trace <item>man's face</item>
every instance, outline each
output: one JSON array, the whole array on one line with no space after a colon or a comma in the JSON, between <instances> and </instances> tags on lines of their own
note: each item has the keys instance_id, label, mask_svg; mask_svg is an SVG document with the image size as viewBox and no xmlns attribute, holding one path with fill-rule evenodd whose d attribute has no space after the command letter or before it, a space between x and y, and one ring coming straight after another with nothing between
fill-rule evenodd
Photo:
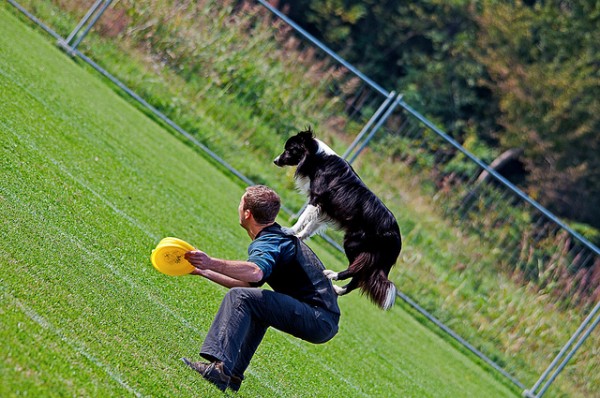
<instances>
[{"instance_id":1,"label":"man's face","mask_svg":"<svg viewBox=\"0 0 600 398\"><path fill-rule=\"evenodd\" d=\"M238 209L239 218L239 222L242 227L246 228L246 224L247 220L245 216L244 204L245 202L245 194L244 194L241 199L240 202Z\"/></svg>"}]
</instances>

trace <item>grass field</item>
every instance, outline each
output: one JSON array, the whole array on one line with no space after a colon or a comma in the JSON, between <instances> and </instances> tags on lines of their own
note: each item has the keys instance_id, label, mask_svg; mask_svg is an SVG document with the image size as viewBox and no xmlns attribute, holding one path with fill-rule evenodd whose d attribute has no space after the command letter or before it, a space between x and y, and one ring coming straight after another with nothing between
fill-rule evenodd
<instances>
[{"instance_id":1,"label":"grass field","mask_svg":"<svg viewBox=\"0 0 600 398\"><path fill-rule=\"evenodd\" d=\"M0 197L1 335L0 396L143 396L164 397L211 396L219 393L180 363L180 356L195 357L225 290L198 277L164 277L150 266L149 252L163 236L178 236L218 257L244 258L249 239L238 225L236 209L243 188L184 143L120 98L106 83L58 51L41 34L30 29L0 7ZM359 294L340 299L343 314L339 336L325 345L315 346L271 330L255 357L239 397L320 397L513 397L519 394L418 321L400 306L384 314ZM316 241L310 243L330 268L342 269L344 259Z\"/></svg>"}]
</instances>

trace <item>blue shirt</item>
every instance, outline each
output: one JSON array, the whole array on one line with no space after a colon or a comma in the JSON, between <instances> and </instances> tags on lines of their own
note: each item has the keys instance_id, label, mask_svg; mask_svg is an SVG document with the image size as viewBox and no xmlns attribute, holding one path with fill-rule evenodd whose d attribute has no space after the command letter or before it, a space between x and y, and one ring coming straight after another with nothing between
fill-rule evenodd
<instances>
[{"instance_id":1,"label":"blue shirt","mask_svg":"<svg viewBox=\"0 0 600 398\"><path fill-rule=\"evenodd\" d=\"M337 295L330 280L323 274L324 266L311 249L294 236L286 235L277 223L262 230L248 248L249 261L257 265L263 272L263 277L261 281L250 285L255 286L260 286L266 283L276 292L282 293L315 307L319 307L335 314L341 313L337 304Z\"/></svg>"},{"instance_id":2,"label":"blue shirt","mask_svg":"<svg viewBox=\"0 0 600 398\"><path fill-rule=\"evenodd\" d=\"M269 278L276 264L281 263L287 263L293 260L295 256L295 246L294 241L287 236L278 234L262 234L252 242L248 248L248 261L257 265L263 271L263 277L262 282Z\"/></svg>"}]
</instances>

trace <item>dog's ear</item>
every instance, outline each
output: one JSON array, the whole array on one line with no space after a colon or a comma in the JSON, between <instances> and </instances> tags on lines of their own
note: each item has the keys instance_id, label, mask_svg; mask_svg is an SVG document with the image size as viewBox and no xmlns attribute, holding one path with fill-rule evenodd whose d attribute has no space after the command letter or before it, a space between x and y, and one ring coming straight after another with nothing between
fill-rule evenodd
<instances>
[{"instance_id":1,"label":"dog's ear","mask_svg":"<svg viewBox=\"0 0 600 398\"><path fill-rule=\"evenodd\" d=\"M311 127L310 126L305 129L307 130L301 131L298 134L298 136L305 142L307 142L313 139L314 138L314 134Z\"/></svg>"}]
</instances>

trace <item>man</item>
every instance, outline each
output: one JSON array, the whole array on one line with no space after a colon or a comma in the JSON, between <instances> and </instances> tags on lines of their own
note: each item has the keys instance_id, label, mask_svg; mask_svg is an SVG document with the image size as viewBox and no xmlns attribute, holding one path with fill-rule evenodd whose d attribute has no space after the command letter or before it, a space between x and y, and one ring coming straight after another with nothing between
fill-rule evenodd
<instances>
[{"instance_id":1,"label":"man","mask_svg":"<svg viewBox=\"0 0 600 398\"><path fill-rule=\"evenodd\" d=\"M280 208L280 198L273 190L264 186L251 186L246 189L238 208L240 224L247 232L252 241L248 249L248 261L225 260L211 257L201 251L190 251L184 256L196 269L191 274L200 275L230 289L224 298L199 353L209 362L192 362L185 358L181 360L223 391L227 388L238 391L249 363L269 327L273 327L307 341L316 344L327 342L337 333L340 314L332 284L323 274L324 267L314 253L294 236L286 235L275 221ZM257 288L265 283L269 284L273 291Z\"/></svg>"}]
</instances>

